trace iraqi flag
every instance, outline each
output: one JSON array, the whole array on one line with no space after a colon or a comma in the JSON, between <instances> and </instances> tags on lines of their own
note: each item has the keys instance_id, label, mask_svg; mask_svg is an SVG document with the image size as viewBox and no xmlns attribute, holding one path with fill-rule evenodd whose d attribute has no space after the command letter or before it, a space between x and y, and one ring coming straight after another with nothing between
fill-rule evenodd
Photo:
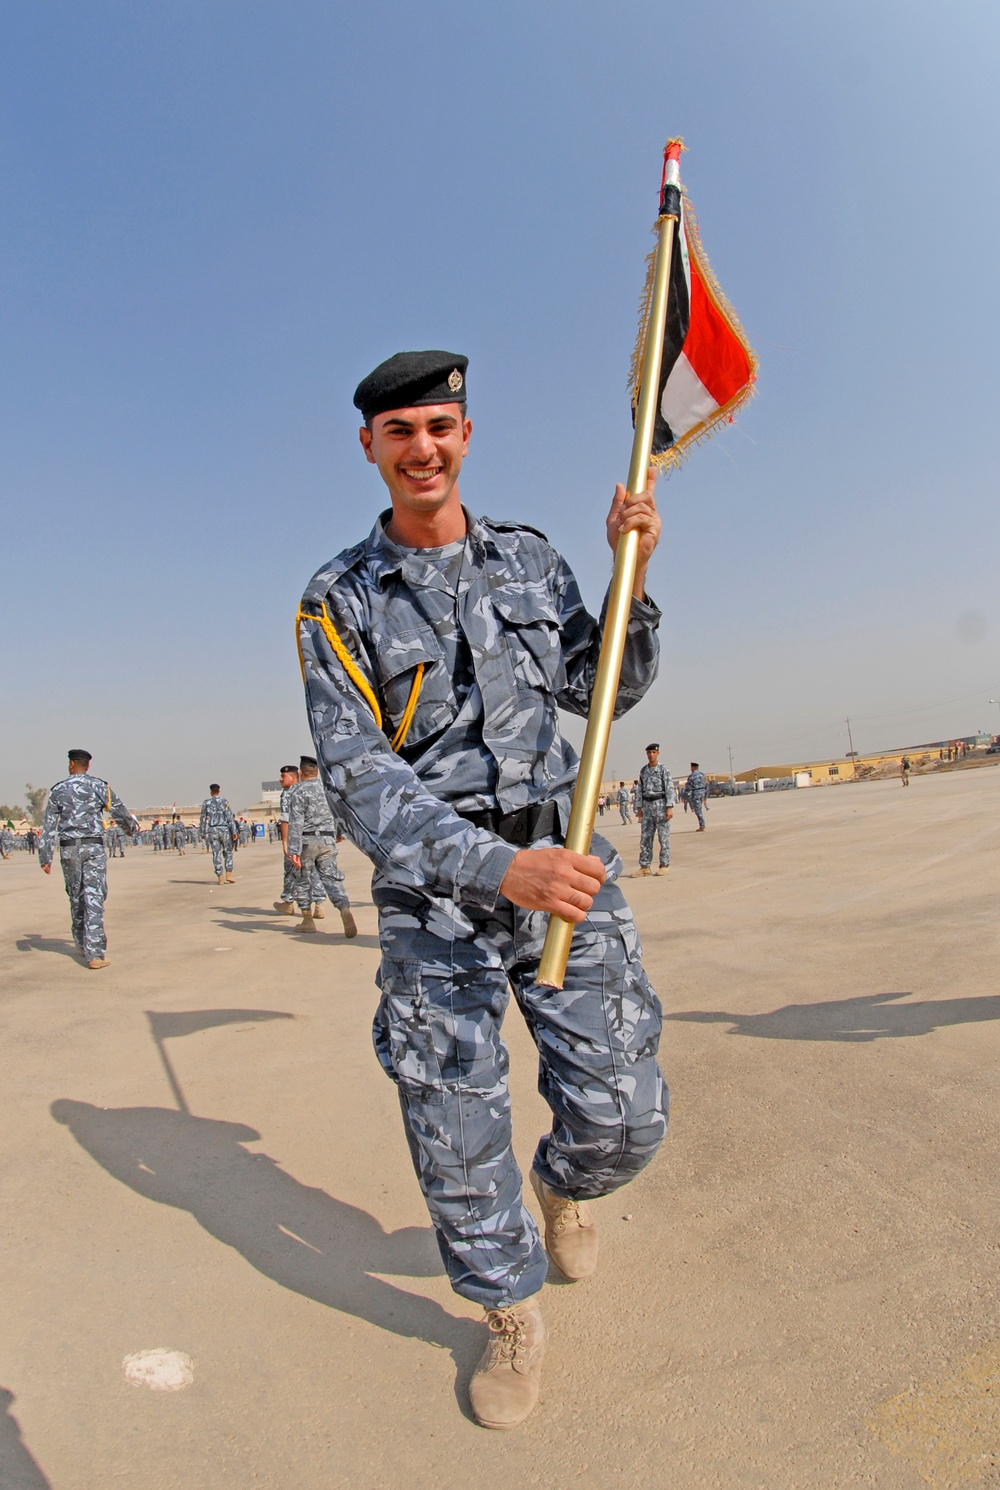
<instances>
[{"instance_id":1,"label":"iraqi flag","mask_svg":"<svg viewBox=\"0 0 1000 1490\"><path fill-rule=\"evenodd\" d=\"M737 318L718 285L699 240L694 214L687 200L681 196L681 214L675 229L668 303L652 449L653 464L664 467L679 464L694 443L709 436L720 422L731 422L736 411L752 394L758 363ZM637 404L654 255L650 255L650 272L631 378L633 413Z\"/></svg>"}]
</instances>

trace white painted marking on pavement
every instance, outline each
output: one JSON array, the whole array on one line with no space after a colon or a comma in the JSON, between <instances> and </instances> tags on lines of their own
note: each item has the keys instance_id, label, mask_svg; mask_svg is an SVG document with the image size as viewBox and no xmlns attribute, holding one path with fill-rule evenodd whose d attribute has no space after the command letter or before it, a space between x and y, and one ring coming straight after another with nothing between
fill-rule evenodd
<instances>
[{"instance_id":1,"label":"white painted marking on pavement","mask_svg":"<svg viewBox=\"0 0 1000 1490\"><path fill-rule=\"evenodd\" d=\"M126 1379L136 1386L141 1386L153 1391L179 1391L191 1385L194 1379L193 1360L182 1352L161 1347L137 1352L126 1356L123 1361L123 1369Z\"/></svg>"}]
</instances>

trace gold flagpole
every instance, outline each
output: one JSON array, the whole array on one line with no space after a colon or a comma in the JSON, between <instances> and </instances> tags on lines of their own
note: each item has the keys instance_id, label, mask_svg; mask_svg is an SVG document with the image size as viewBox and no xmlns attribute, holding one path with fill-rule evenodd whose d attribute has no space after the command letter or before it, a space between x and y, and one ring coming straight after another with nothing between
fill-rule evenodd
<instances>
[{"instance_id":1,"label":"gold flagpole","mask_svg":"<svg viewBox=\"0 0 1000 1490\"><path fill-rule=\"evenodd\" d=\"M602 643L565 847L581 854L589 854L619 681L637 562L639 535L633 531L619 536ZM679 217L679 151L680 141L669 141L658 223L658 239L626 498L644 490L651 456L668 296L675 223ZM574 924L551 914L538 972L538 984L559 989L563 984Z\"/></svg>"}]
</instances>

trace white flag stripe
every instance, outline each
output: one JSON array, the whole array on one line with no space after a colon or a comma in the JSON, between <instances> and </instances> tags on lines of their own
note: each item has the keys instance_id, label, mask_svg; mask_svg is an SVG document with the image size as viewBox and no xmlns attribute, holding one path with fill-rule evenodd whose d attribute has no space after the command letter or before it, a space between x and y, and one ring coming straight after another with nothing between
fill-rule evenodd
<instances>
[{"instance_id":1,"label":"white flag stripe","mask_svg":"<svg viewBox=\"0 0 1000 1490\"><path fill-rule=\"evenodd\" d=\"M698 377L683 351L678 358L666 382L661 400L661 414L677 440L713 415L720 406Z\"/></svg>"}]
</instances>

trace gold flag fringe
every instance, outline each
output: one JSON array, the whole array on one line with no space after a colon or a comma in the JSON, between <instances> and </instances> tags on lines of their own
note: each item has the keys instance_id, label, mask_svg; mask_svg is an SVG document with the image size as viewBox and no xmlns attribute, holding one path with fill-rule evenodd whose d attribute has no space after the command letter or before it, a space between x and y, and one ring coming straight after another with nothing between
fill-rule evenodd
<instances>
[{"instance_id":1,"label":"gold flag fringe","mask_svg":"<svg viewBox=\"0 0 1000 1490\"><path fill-rule=\"evenodd\" d=\"M740 408L754 396L759 363L734 309L722 290L701 243L695 211L686 191L682 188L686 237L689 256L699 271L707 293L717 309L726 320L747 356L750 370L748 381L728 402L677 440L669 450L651 457L651 464L663 470L676 469L684 463L691 448L708 440L722 422L731 422ZM637 408L645 350L656 257L655 248L646 258L646 274L639 305L637 338L632 356L628 382L633 412ZM659 218L651 230L659 233Z\"/></svg>"}]
</instances>

